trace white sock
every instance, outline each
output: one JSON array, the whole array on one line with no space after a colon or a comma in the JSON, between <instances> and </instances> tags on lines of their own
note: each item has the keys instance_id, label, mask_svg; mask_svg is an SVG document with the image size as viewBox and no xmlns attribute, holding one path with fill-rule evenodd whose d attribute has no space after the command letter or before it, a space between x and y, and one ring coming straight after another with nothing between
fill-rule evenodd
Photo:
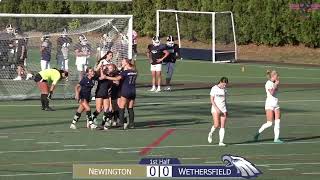
<instances>
[{"instance_id":1,"label":"white sock","mask_svg":"<svg viewBox=\"0 0 320 180\"><path fill-rule=\"evenodd\" d=\"M262 125L258 132L261 133L266 129L272 126L272 122L271 121L267 121L266 123Z\"/></svg>"},{"instance_id":2,"label":"white sock","mask_svg":"<svg viewBox=\"0 0 320 180\"><path fill-rule=\"evenodd\" d=\"M159 89L161 89L159 85L158 88Z\"/></svg>"},{"instance_id":3,"label":"white sock","mask_svg":"<svg viewBox=\"0 0 320 180\"><path fill-rule=\"evenodd\" d=\"M210 132L210 134L213 134L214 130L215 132L215 127L213 126L212 125Z\"/></svg>"},{"instance_id":4,"label":"white sock","mask_svg":"<svg viewBox=\"0 0 320 180\"><path fill-rule=\"evenodd\" d=\"M280 129L280 119L276 119L275 121L274 130L274 139L275 141L279 139Z\"/></svg>"},{"instance_id":5,"label":"white sock","mask_svg":"<svg viewBox=\"0 0 320 180\"><path fill-rule=\"evenodd\" d=\"M155 89L155 85L154 86L153 84L152 89Z\"/></svg>"},{"instance_id":6,"label":"white sock","mask_svg":"<svg viewBox=\"0 0 320 180\"><path fill-rule=\"evenodd\" d=\"M219 142L222 143L223 143L225 132L225 128L220 128L219 133Z\"/></svg>"}]
</instances>

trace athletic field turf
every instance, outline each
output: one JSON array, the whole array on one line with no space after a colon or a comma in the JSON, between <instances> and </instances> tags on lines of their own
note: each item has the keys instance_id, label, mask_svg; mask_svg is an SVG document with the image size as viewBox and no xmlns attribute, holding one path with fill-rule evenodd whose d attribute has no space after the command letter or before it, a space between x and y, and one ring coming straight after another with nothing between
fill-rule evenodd
<instances>
[{"instance_id":1,"label":"athletic field turf","mask_svg":"<svg viewBox=\"0 0 320 180\"><path fill-rule=\"evenodd\" d=\"M320 68L312 67L253 64L213 64L209 62L189 61L178 62L173 81L175 85L173 92L150 93L146 85L150 78L149 73L149 65L142 59L138 61L139 75L139 84L137 101L135 110L136 118L136 129L127 131L112 129L108 131L94 131L84 128L85 122L84 115L78 124L79 130L70 130L69 126L77 105L74 100L53 100L52 104L57 112L45 112L40 110L39 102L34 100L24 101L0 102L0 179L30 179L53 180L72 179L72 163L137 164L141 158L139 152L170 130L171 134L145 156L154 157L175 157L180 159L183 164L214 164L221 165L221 155L228 154L242 156L254 163L264 173L256 179L282 180L319 179L320 175L320 123L319 119L320 99ZM273 143L273 128L267 129L261 137L261 142L252 142L254 134L265 120L264 111L265 92L264 87L266 66L276 67L280 74L281 81L279 97L282 112L281 125L281 138L287 142L279 145ZM210 112L209 93L211 86L222 76L229 77L231 84L228 90L229 114L225 138L226 147L217 147L218 133L215 133L213 144L208 144L207 136L212 120Z\"/></svg>"}]
</instances>

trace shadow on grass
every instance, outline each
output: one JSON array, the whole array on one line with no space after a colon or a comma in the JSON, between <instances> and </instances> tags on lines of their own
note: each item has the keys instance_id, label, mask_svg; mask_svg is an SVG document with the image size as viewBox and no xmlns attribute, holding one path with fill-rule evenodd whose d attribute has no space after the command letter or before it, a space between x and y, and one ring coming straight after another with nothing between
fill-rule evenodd
<instances>
[{"instance_id":1,"label":"shadow on grass","mask_svg":"<svg viewBox=\"0 0 320 180\"><path fill-rule=\"evenodd\" d=\"M282 137L281 140L282 140L286 143L302 141L307 140L320 139L320 136L308 136L306 137ZM230 145L237 145L254 143L269 142L273 142L274 139L273 138L270 138L266 139L261 139L257 141L252 140L248 141L234 143L230 143Z\"/></svg>"}]
</instances>

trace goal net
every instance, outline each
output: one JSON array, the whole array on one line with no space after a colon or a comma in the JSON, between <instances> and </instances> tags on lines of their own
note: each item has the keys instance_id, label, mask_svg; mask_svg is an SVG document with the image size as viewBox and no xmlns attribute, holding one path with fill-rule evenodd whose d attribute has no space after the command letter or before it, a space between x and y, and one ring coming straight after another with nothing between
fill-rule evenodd
<instances>
[{"instance_id":1,"label":"goal net","mask_svg":"<svg viewBox=\"0 0 320 180\"><path fill-rule=\"evenodd\" d=\"M63 81L59 83L53 98L70 98L74 97L74 85L79 81L79 73L75 64L76 55L75 51L79 46L80 40L86 39L87 48L90 54L87 58L87 62L88 66L94 66L99 58L100 58L108 51L113 51L113 57L112 61L119 66L122 59L127 58L131 59L132 53L132 15L87 15L65 14L0 14L0 100L7 99L25 99L38 98L39 93L35 83L30 77L29 73L34 75L41 70L41 55L40 48L46 40L46 47L50 48L50 67L55 68L68 70L69 74L68 81ZM23 72L19 79L17 70ZM68 59L68 66L64 63L63 59Z\"/></svg>"},{"instance_id":2,"label":"goal net","mask_svg":"<svg viewBox=\"0 0 320 180\"><path fill-rule=\"evenodd\" d=\"M208 60L214 62L234 62L237 58L237 51L236 40L233 16L232 12L229 11L225 12L212 12L190 11L168 10L157 10L157 35L163 39L167 36L170 35L174 36L180 48L182 58L185 59Z\"/></svg>"}]
</instances>

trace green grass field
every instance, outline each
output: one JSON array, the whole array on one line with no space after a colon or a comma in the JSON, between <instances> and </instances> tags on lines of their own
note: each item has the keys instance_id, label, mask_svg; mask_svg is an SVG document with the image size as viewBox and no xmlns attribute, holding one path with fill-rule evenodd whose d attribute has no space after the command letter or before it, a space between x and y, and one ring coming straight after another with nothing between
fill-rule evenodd
<instances>
[{"instance_id":1,"label":"green grass field","mask_svg":"<svg viewBox=\"0 0 320 180\"><path fill-rule=\"evenodd\" d=\"M157 139L170 128L176 130L149 153L148 157L175 157L180 159L183 164L212 164L223 165L220 159L223 154L231 154L245 157L257 166L264 173L256 179L265 180L284 180L319 179L320 173L320 136L319 132L320 86L320 69L316 67L308 67L253 64L213 64L209 62L189 61L178 62L174 78L175 90L170 92L153 93L146 91L150 88L145 86L150 79L149 67L144 59L137 61L139 70L139 84L137 100L135 111L136 117L136 129L127 131L112 129L108 131L94 131L84 128L86 122L83 117L78 124L79 130L70 130L69 126L77 105L74 100L54 100L52 104L57 110L56 112L41 112L38 100L0 102L0 179L20 179L27 180L32 179L53 180L72 179L72 164L79 163L137 164L141 158L139 151ZM281 82L279 97L282 112L281 135L286 144L273 144L273 128L266 130L262 136L261 141L256 143L252 142L253 136L265 120L264 109L265 90L264 89L266 68L275 68L280 72ZM229 114L225 138L226 147L217 147L218 133L215 133L213 144L208 144L207 136L212 120L210 112L209 94L210 88L222 76L228 76L231 82L228 92ZM241 71L244 66L245 72Z\"/></svg>"}]
</instances>

